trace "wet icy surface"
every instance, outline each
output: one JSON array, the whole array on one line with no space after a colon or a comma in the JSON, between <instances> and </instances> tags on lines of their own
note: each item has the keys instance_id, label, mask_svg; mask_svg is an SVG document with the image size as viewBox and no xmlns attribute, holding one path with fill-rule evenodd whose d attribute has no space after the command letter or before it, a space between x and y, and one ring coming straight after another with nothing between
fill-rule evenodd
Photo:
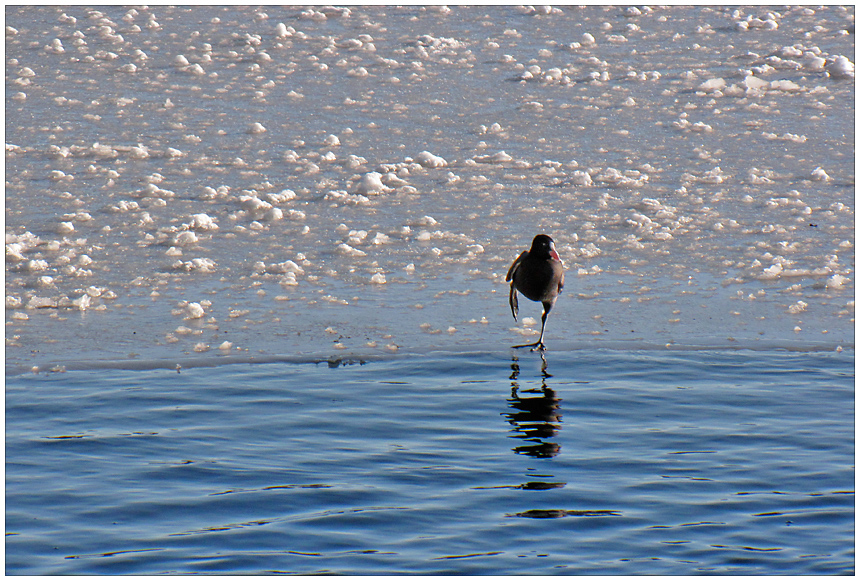
<instances>
[{"instance_id":1,"label":"wet icy surface","mask_svg":"<svg viewBox=\"0 0 861 582\"><path fill-rule=\"evenodd\" d=\"M853 8L624 8L410 7L290 8L212 7L86 8L57 6L6 8L6 370L78 365L95 360L179 361L193 357L373 357L406 352L494 350L538 336L540 306L522 302L523 321L515 323L508 310L504 272L537 232L551 234L568 269L565 290L549 320L546 340L551 349L666 345L834 350L854 346L854 12Z\"/></svg>"}]
</instances>

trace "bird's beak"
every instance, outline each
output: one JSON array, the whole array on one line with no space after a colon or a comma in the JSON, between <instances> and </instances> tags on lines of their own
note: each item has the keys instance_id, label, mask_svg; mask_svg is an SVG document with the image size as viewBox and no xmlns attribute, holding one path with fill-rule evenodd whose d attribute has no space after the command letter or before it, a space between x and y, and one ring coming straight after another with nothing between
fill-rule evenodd
<instances>
[{"instance_id":1,"label":"bird's beak","mask_svg":"<svg viewBox=\"0 0 861 582\"><path fill-rule=\"evenodd\" d=\"M555 248L555 244L551 242L550 250L549 253L550 255L553 259L561 262L561 260Z\"/></svg>"}]
</instances>

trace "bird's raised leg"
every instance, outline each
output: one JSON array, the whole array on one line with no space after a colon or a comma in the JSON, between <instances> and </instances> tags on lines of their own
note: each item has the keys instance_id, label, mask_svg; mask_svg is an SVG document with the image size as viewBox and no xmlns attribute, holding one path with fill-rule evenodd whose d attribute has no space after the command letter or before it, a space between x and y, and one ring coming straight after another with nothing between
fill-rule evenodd
<instances>
[{"instance_id":1,"label":"bird's raised leg","mask_svg":"<svg viewBox=\"0 0 861 582\"><path fill-rule=\"evenodd\" d=\"M519 309L517 296L517 292L513 280L510 287L509 302L513 316L516 322Z\"/></svg>"}]
</instances>

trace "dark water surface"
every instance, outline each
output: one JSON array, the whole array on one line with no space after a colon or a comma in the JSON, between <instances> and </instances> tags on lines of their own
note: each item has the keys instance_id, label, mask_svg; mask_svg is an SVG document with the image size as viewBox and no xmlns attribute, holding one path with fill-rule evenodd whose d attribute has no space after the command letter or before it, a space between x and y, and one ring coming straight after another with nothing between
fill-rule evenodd
<instances>
[{"instance_id":1,"label":"dark water surface","mask_svg":"<svg viewBox=\"0 0 861 582\"><path fill-rule=\"evenodd\" d=\"M96 370L8 376L6 394L6 574L254 574L280 572L303 574L849 574L854 572L854 353L793 353L774 351L717 351L685 352L587 350L538 354L519 352L426 355L347 365L278 363L240 364L172 370Z\"/></svg>"}]
</instances>

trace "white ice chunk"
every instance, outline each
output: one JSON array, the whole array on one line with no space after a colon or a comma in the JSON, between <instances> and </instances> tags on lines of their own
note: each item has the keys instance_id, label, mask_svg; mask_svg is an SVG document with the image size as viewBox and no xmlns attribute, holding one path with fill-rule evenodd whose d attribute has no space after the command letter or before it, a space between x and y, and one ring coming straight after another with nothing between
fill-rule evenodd
<instances>
[{"instance_id":1,"label":"white ice chunk","mask_svg":"<svg viewBox=\"0 0 861 582\"><path fill-rule=\"evenodd\" d=\"M281 263L270 264L265 270L270 273L285 273L304 274L304 269L295 262L291 260L288 260Z\"/></svg>"},{"instance_id":2,"label":"white ice chunk","mask_svg":"<svg viewBox=\"0 0 861 582\"><path fill-rule=\"evenodd\" d=\"M776 279L780 276L784 269L783 264L779 263L776 263L767 268L763 269L763 273L758 278L765 280Z\"/></svg>"},{"instance_id":3,"label":"white ice chunk","mask_svg":"<svg viewBox=\"0 0 861 582\"><path fill-rule=\"evenodd\" d=\"M335 206L339 203L361 206L366 205L370 203L370 199L366 196L359 194L350 194L342 190L331 190L324 196L324 200L330 201L334 202L333 206Z\"/></svg>"},{"instance_id":4,"label":"white ice chunk","mask_svg":"<svg viewBox=\"0 0 861 582\"><path fill-rule=\"evenodd\" d=\"M473 159L477 162L482 163L501 163L508 162L513 160L512 156L501 150L493 154L479 156L475 156Z\"/></svg>"},{"instance_id":5,"label":"white ice chunk","mask_svg":"<svg viewBox=\"0 0 861 582\"><path fill-rule=\"evenodd\" d=\"M196 271L207 273L215 271L216 267L216 262L208 258L195 258L191 260L183 262L184 261L179 260L173 263L171 267L176 270L191 272Z\"/></svg>"},{"instance_id":6,"label":"white ice chunk","mask_svg":"<svg viewBox=\"0 0 861 582\"><path fill-rule=\"evenodd\" d=\"M759 78L752 75L748 75L743 79L743 84L747 90L755 91L760 90L764 90L769 86L769 82Z\"/></svg>"},{"instance_id":7,"label":"white ice chunk","mask_svg":"<svg viewBox=\"0 0 861 582\"><path fill-rule=\"evenodd\" d=\"M283 219L284 214L280 208L274 207L267 210L262 218L264 221L271 222Z\"/></svg>"},{"instance_id":8,"label":"white ice chunk","mask_svg":"<svg viewBox=\"0 0 861 582\"><path fill-rule=\"evenodd\" d=\"M75 228L73 222L60 222L54 230L59 234L68 234L74 232Z\"/></svg>"},{"instance_id":9,"label":"white ice chunk","mask_svg":"<svg viewBox=\"0 0 861 582\"><path fill-rule=\"evenodd\" d=\"M189 246L194 244L198 242L198 236L194 232L190 231L183 231L176 234L172 242L173 246Z\"/></svg>"},{"instance_id":10,"label":"white ice chunk","mask_svg":"<svg viewBox=\"0 0 861 582\"><path fill-rule=\"evenodd\" d=\"M719 91L725 88L727 84L723 78L713 78L701 84L698 88L702 91L710 92Z\"/></svg>"},{"instance_id":11,"label":"white ice chunk","mask_svg":"<svg viewBox=\"0 0 861 582\"><path fill-rule=\"evenodd\" d=\"M25 248L23 244L15 242L17 243L7 244L6 247L6 260L13 262L21 262L26 260L26 257L22 254L25 252Z\"/></svg>"},{"instance_id":12,"label":"white ice chunk","mask_svg":"<svg viewBox=\"0 0 861 582\"><path fill-rule=\"evenodd\" d=\"M358 193L363 195L370 194L379 194L391 190L388 186L384 185L381 180L382 176L379 172L369 172L362 177L357 188Z\"/></svg>"},{"instance_id":13,"label":"white ice chunk","mask_svg":"<svg viewBox=\"0 0 861 582\"><path fill-rule=\"evenodd\" d=\"M365 256L368 254L366 252L359 249L353 247L345 243L340 243L337 248L339 253L351 256L357 257L361 256Z\"/></svg>"},{"instance_id":14,"label":"white ice chunk","mask_svg":"<svg viewBox=\"0 0 861 582\"><path fill-rule=\"evenodd\" d=\"M435 226L439 222L431 216L426 215L421 218L410 222L410 226Z\"/></svg>"},{"instance_id":15,"label":"white ice chunk","mask_svg":"<svg viewBox=\"0 0 861 582\"><path fill-rule=\"evenodd\" d=\"M53 298L33 296L29 300L26 306L27 309L57 308L58 304L58 300Z\"/></svg>"},{"instance_id":16,"label":"white ice chunk","mask_svg":"<svg viewBox=\"0 0 861 582\"><path fill-rule=\"evenodd\" d=\"M435 168L444 167L448 165L447 161L441 157L426 151L422 151L416 158L416 162L425 167L430 168Z\"/></svg>"},{"instance_id":17,"label":"white ice chunk","mask_svg":"<svg viewBox=\"0 0 861 582\"><path fill-rule=\"evenodd\" d=\"M571 185L584 186L591 186L593 183L591 175L587 171L577 170L571 174L570 181Z\"/></svg>"},{"instance_id":18,"label":"white ice chunk","mask_svg":"<svg viewBox=\"0 0 861 582\"><path fill-rule=\"evenodd\" d=\"M827 280L826 287L830 289L838 289L842 288L845 283L850 280L848 278L842 275L835 273Z\"/></svg>"},{"instance_id":19,"label":"white ice chunk","mask_svg":"<svg viewBox=\"0 0 861 582\"><path fill-rule=\"evenodd\" d=\"M834 57L829 57L827 60L826 71L830 77L840 79L854 79L854 64L846 57L841 55Z\"/></svg>"},{"instance_id":20,"label":"white ice chunk","mask_svg":"<svg viewBox=\"0 0 861 582\"><path fill-rule=\"evenodd\" d=\"M795 92L803 90L801 86L790 80L784 79L776 80L769 83L769 88L775 90L785 91L790 92Z\"/></svg>"},{"instance_id":21,"label":"white ice chunk","mask_svg":"<svg viewBox=\"0 0 861 582\"><path fill-rule=\"evenodd\" d=\"M290 200L294 199L296 195L294 191L289 189L285 189L277 193L271 193L265 194L270 203L275 204L282 204Z\"/></svg>"},{"instance_id":22,"label":"white ice chunk","mask_svg":"<svg viewBox=\"0 0 861 582\"><path fill-rule=\"evenodd\" d=\"M239 197L240 206L248 213L250 218L255 219L259 219L263 218L268 210L272 208L271 204L265 201L261 200L255 195L244 194Z\"/></svg>"},{"instance_id":23,"label":"white ice chunk","mask_svg":"<svg viewBox=\"0 0 861 582\"><path fill-rule=\"evenodd\" d=\"M83 294L79 298L72 301L72 305L76 308L81 311L87 310L90 305L91 301L91 297L87 294Z\"/></svg>"},{"instance_id":24,"label":"white ice chunk","mask_svg":"<svg viewBox=\"0 0 861 582\"><path fill-rule=\"evenodd\" d=\"M197 76L202 76L206 74L204 69L199 63L195 63L195 64L185 67L181 70Z\"/></svg>"},{"instance_id":25,"label":"white ice chunk","mask_svg":"<svg viewBox=\"0 0 861 582\"><path fill-rule=\"evenodd\" d=\"M200 319L205 315L205 311L201 304L197 302L189 302L185 307L185 311L186 315L184 318L185 320Z\"/></svg>"},{"instance_id":26,"label":"white ice chunk","mask_svg":"<svg viewBox=\"0 0 861 582\"><path fill-rule=\"evenodd\" d=\"M187 225L189 229L204 231L217 230L218 226L213 218L204 213L191 215L191 222Z\"/></svg>"},{"instance_id":27,"label":"white ice chunk","mask_svg":"<svg viewBox=\"0 0 861 582\"><path fill-rule=\"evenodd\" d=\"M255 122L250 125L246 133L253 134L259 134L263 133L267 131L265 127L261 124L259 122Z\"/></svg>"},{"instance_id":28,"label":"white ice chunk","mask_svg":"<svg viewBox=\"0 0 861 582\"><path fill-rule=\"evenodd\" d=\"M817 167L811 172L810 179L817 181L828 181L832 179L821 167Z\"/></svg>"}]
</instances>

